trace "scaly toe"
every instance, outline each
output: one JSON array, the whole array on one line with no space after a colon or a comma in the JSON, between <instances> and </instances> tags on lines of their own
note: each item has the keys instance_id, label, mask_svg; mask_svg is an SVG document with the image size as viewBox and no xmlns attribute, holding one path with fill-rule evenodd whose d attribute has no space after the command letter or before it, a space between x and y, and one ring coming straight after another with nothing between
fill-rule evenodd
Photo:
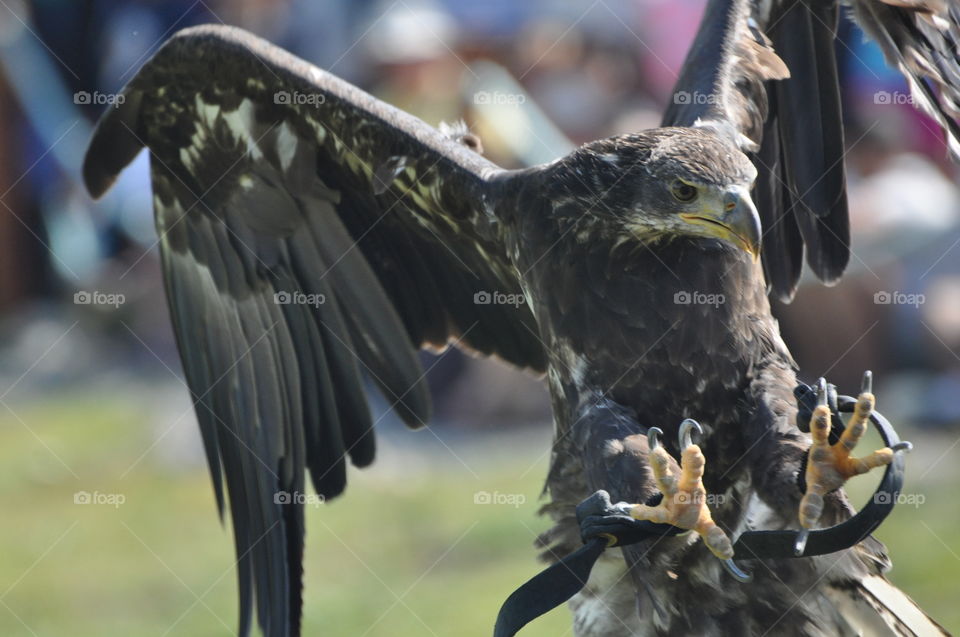
<instances>
[{"instance_id":1,"label":"scaly toe","mask_svg":"<svg viewBox=\"0 0 960 637\"><path fill-rule=\"evenodd\" d=\"M710 551L717 557L722 560L731 559L734 553L731 541L724 531L718 526L714 526L704 534L704 541Z\"/></svg>"}]
</instances>

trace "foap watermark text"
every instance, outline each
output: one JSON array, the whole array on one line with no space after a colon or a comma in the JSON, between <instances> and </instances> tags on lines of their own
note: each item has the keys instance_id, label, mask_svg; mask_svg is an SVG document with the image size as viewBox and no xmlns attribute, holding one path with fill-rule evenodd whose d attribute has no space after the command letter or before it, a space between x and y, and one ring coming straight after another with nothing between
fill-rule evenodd
<instances>
[{"instance_id":1,"label":"foap watermark text","mask_svg":"<svg viewBox=\"0 0 960 637\"><path fill-rule=\"evenodd\" d=\"M125 295L121 293L109 293L98 291L85 291L81 290L74 293L74 304L79 305L111 306L116 308L125 303Z\"/></svg>"},{"instance_id":2,"label":"foap watermark text","mask_svg":"<svg viewBox=\"0 0 960 637\"><path fill-rule=\"evenodd\" d=\"M119 106L125 102L125 95L121 94L107 93L102 93L98 91L91 92L85 91L77 91L73 96L74 103L80 105L87 105L89 104L103 106L108 105L116 107Z\"/></svg>"},{"instance_id":3,"label":"foap watermark text","mask_svg":"<svg viewBox=\"0 0 960 637\"><path fill-rule=\"evenodd\" d=\"M474 294L473 301L475 305L510 305L517 307L525 303L525 298L523 294L515 293L505 293L497 291L479 291Z\"/></svg>"},{"instance_id":4,"label":"foap watermark text","mask_svg":"<svg viewBox=\"0 0 960 637\"><path fill-rule=\"evenodd\" d=\"M278 491L274 495L274 503L283 505L292 504L318 506L325 502L325 497L320 494L313 494L297 492Z\"/></svg>"},{"instance_id":5,"label":"foap watermark text","mask_svg":"<svg viewBox=\"0 0 960 637\"><path fill-rule=\"evenodd\" d=\"M479 491L475 493L473 498L474 504L481 505L503 505L512 506L517 509L526 502L526 496L521 493L503 493L496 491L491 492L487 491Z\"/></svg>"},{"instance_id":6,"label":"foap watermark text","mask_svg":"<svg viewBox=\"0 0 960 637\"><path fill-rule=\"evenodd\" d=\"M925 295L920 293L906 293L898 291L879 291L874 294L874 303L878 305L910 305L917 307L925 303Z\"/></svg>"},{"instance_id":7,"label":"foap watermark text","mask_svg":"<svg viewBox=\"0 0 960 637\"><path fill-rule=\"evenodd\" d=\"M317 293L304 293L300 291L282 291L274 293L274 302L278 305L307 305L317 307L325 303L325 295Z\"/></svg>"},{"instance_id":8,"label":"foap watermark text","mask_svg":"<svg viewBox=\"0 0 960 637\"><path fill-rule=\"evenodd\" d=\"M725 295L718 293L705 293L697 291L679 291L674 294L674 303L678 305L709 305L715 307L725 304Z\"/></svg>"},{"instance_id":9,"label":"foap watermark text","mask_svg":"<svg viewBox=\"0 0 960 637\"><path fill-rule=\"evenodd\" d=\"M124 494L120 493L107 493L96 491L92 492L84 491L78 491L73 496L73 502L77 505L102 505L111 506L118 508L125 503L126 498Z\"/></svg>"},{"instance_id":10,"label":"foap watermark text","mask_svg":"<svg viewBox=\"0 0 960 637\"><path fill-rule=\"evenodd\" d=\"M495 105L520 106L524 104L526 100L526 96L521 93L512 93L497 91L480 91L474 94L474 103L478 105Z\"/></svg>"},{"instance_id":11,"label":"foap watermark text","mask_svg":"<svg viewBox=\"0 0 960 637\"><path fill-rule=\"evenodd\" d=\"M325 103L325 95L321 93L305 93L297 91L279 91L273 94L273 100L275 104L301 106L319 106Z\"/></svg>"}]
</instances>

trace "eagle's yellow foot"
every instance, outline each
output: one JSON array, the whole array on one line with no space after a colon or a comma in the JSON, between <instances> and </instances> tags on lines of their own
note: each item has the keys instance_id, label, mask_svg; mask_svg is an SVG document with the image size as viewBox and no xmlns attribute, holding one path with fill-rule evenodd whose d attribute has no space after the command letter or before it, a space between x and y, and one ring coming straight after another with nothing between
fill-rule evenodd
<instances>
[{"instance_id":1,"label":"eagle's yellow foot","mask_svg":"<svg viewBox=\"0 0 960 637\"><path fill-rule=\"evenodd\" d=\"M826 383L821 378L819 390L819 403L812 415L810 426L813 443L809 451L805 476L806 490L799 507L799 522L804 529L815 527L821 516L824 505L824 495L840 487L851 477L865 473L873 468L890 464L895 453L888 446L861 458L853 458L851 453L865 432L869 418L874 408L875 398L871 391L872 379L870 372L865 372L861 394L857 398L854 412L838 442L832 445L828 441L831 428L831 413L827 403Z\"/></svg>"},{"instance_id":2,"label":"eagle's yellow foot","mask_svg":"<svg viewBox=\"0 0 960 637\"><path fill-rule=\"evenodd\" d=\"M657 486L663 495L662 501L656 506L641 504L634 505L630 512L635 519L667 524L697 532L714 555L723 560L731 560L734 553L731 542L724 531L715 524L706 502L706 492L702 483L705 463L705 458L699 446L691 442L690 430L695 428L702 433L699 424L687 418L680 426L680 436L682 451L679 479L670 467L671 457L658 441L658 436L664 433L658 428L652 428L648 431L649 459Z\"/></svg>"}]
</instances>

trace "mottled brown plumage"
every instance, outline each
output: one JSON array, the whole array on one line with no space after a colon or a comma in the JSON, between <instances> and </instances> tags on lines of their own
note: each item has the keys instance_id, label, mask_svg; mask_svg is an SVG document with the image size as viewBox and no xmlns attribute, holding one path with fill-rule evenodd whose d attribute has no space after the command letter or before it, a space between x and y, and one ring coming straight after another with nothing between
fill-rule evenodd
<instances>
[{"instance_id":1,"label":"mottled brown plumage","mask_svg":"<svg viewBox=\"0 0 960 637\"><path fill-rule=\"evenodd\" d=\"M825 58L834 3L763 3L764 14L744 0L712 0L677 89L710 96L669 108L663 128L593 142L550 165L505 172L473 151L460 131L440 131L242 31L221 26L184 30L164 45L124 90L125 101L103 114L85 160L84 178L97 197L144 146L149 148L162 261L173 322L221 508L226 484L237 549L242 635L249 634L253 614L268 637L299 634L304 520L299 502L308 474L317 492L332 498L345 489L347 458L360 467L374 460L374 438L361 375L368 375L411 428L429 419L429 401L415 348L454 345L547 374L557 429L545 508L556 524L540 541L550 556L570 550L580 543L573 507L596 488L637 503L654 494L644 433L654 425L671 435L685 417L703 424L707 493L723 498L711 507L717 523L733 536L749 528L797 528L798 476L809 441L795 426L795 367L770 313L767 284L781 297L793 294L803 250L815 272L827 280L838 276L848 258L842 170L829 163L843 143L832 63ZM880 576L889 561L873 539L835 556L752 565L754 583L736 584L695 537L681 536L607 553L585 591L572 602L577 635L838 634L855 630L865 616L903 632L908 625L890 600L907 600ZM919 32L956 33L956 11L874 6L877 0L858 0L875 10L881 32L906 34L890 46L911 56L911 70L935 64L944 83L956 89L957 58L930 60L949 37L924 44L910 39ZM841 491L828 496L824 525L850 515ZM818 91L801 114L795 98L812 80ZM837 608L856 601L868 615L844 616ZM497 304L492 295L516 295L523 303ZM803 190L823 168L823 187ZM804 26L794 37L774 23ZM748 193L755 179L759 216Z\"/></svg>"}]
</instances>

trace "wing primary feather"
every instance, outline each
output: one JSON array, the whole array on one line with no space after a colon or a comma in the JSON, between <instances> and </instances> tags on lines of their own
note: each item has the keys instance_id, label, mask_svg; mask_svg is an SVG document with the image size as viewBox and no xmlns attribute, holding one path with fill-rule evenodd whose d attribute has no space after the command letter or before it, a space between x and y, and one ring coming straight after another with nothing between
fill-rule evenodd
<instances>
[{"instance_id":1,"label":"wing primary feather","mask_svg":"<svg viewBox=\"0 0 960 637\"><path fill-rule=\"evenodd\" d=\"M169 309L179 350L186 353L182 356L184 371L197 418L209 470L214 487L218 513L222 521L225 506L222 475L223 471L218 434L217 419L209 392L202 392L194 388L211 386L214 377L206 353L196 332L189 328L194 317L189 316L187 308L196 307L195 299L190 298L190 289L183 285L184 267L179 261L186 257L179 255L174 255L170 249L161 250L166 291L171 301Z\"/></svg>"},{"instance_id":2,"label":"wing primary feather","mask_svg":"<svg viewBox=\"0 0 960 637\"><path fill-rule=\"evenodd\" d=\"M325 421L325 427L331 427L339 421L342 432L342 442L355 466L368 466L375 456L375 439L372 420L354 347L345 326L338 300L324 277L312 273L325 273L328 268L322 259L311 232L300 232L291 236L288 241L294 272L306 292L324 300L313 311L316 330L311 332L311 339L318 339L315 347L323 347L325 366L322 376L325 380L318 386L323 393L326 418L337 418ZM321 492L330 497L340 493L333 485L329 485ZM312 470L315 482L329 470L324 468L319 472ZM324 387L336 388L336 392L323 390Z\"/></svg>"},{"instance_id":3,"label":"wing primary feather","mask_svg":"<svg viewBox=\"0 0 960 637\"><path fill-rule=\"evenodd\" d=\"M307 211L315 220L309 225L324 262L331 264L323 275L329 278L329 284L350 312L344 316L357 355L386 399L396 410L407 425L415 429L423 426L430 418L430 401L422 369L401 321L367 262L329 204L318 200L307 202Z\"/></svg>"},{"instance_id":4,"label":"wing primary feather","mask_svg":"<svg viewBox=\"0 0 960 637\"><path fill-rule=\"evenodd\" d=\"M945 132L947 145L954 157L960 159L960 128L956 121L960 99L960 11L956 2L938 2L934 0L918 0L908 5L896 2L869 0L852 0L851 5L857 22L868 36L878 43L889 66L899 69L909 83L915 106L932 118Z\"/></svg>"},{"instance_id":5,"label":"wing primary feather","mask_svg":"<svg viewBox=\"0 0 960 637\"><path fill-rule=\"evenodd\" d=\"M274 426L283 433L284 448L279 452L279 465L278 470L281 490L291 495L284 500L274 493L274 501L279 504L285 539L281 546L286 563L286 586L278 589L279 600L287 603L274 609L283 618L284 630L298 634L302 602L302 564L305 529L301 499L305 492L305 472L307 447L305 439L306 397L316 385L310 386L305 383L312 380L310 372L316 361L323 362L323 354L304 346L309 340L305 329L311 319L308 305L278 304L277 291L294 285L293 277L284 269L280 269L271 289L262 297L269 313L268 318L272 325L283 325L286 329L279 330L277 339L270 341L280 377L279 388L283 394L281 418ZM342 447L333 447L338 458L343 458ZM339 431L335 424L328 430ZM298 629L291 631L287 629L295 625ZM288 610L283 617L283 608Z\"/></svg>"},{"instance_id":6,"label":"wing primary feather","mask_svg":"<svg viewBox=\"0 0 960 637\"><path fill-rule=\"evenodd\" d=\"M228 508L236 547L240 635L247 637L256 624L265 637L295 637L301 630L304 529L302 496L308 471L316 492L332 499L346 488L346 454L357 467L369 464L375 455L373 424L361 371L367 372L409 426L422 426L430 417L430 401L415 348L425 339L436 345L463 336L464 347L502 356L518 366L543 368L545 358L531 311L469 306L478 290L520 291L516 273L498 239L492 236L489 205L508 195L492 185L502 170L418 120L236 28L209 26L181 31L159 49L124 89L125 103L102 114L84 160L84 180L91 194L100 197L145 144L150 147L155 209L170 314L202 436L220 515ZM281 90L323 95L316 105L279 104L273 97ZM308 295L307 302L281 303L279 293Z\"/></svg>"},{"instance_id":7,"label":"wing primary feather","mask_svg":"<svg viewBox=\"0 0 960 637\"><path fill-rule=\"evenodd\" d=\"M117 105L106 109L98 122L89 146L85 155L82 170L84 182L89 192L95 199L99 198L111 187L120 171L130 163L144 147L144 137L140 117L140 108L143 95L141 91L128 87L122 91L123 101L117 101Z\"/></svg>"},{"instance_id":8,"label":"wing primary feather","mask_svg":"<svg viewBox=\"0 0 960 637\"><path fill-rule=\"evenodd\" d=\"M345 444L342 433L344 418L349 414L340 412L335 395L342 391L355 393L357 389L332 377L329 369L330 353L325 345L312 307L308 305L283 304L285 319L296 337L296 350L303 376L304 427L305 433L306 463L310 466L313 485L317 492L326 498L332 498L340 494L346 486ZM299 284L290 280L277 289L288 294L299 288Z\"/></svg>"},{"instance_id":9,"label":"wing primary feather","mask_svg":"<svg viewBox=\"0 0 960 637\"><path fill-rule=\"evenodd\" d=\"M732 130L729 114L726 110L729 93L733 88L730 84L733 50L741 33L745 31L749 3L742 0L711 0L707 3L697 34L685 59L675 93L662 118L662 126L684 125L692 126L699 121L711 120L719 124L726 124Z\"/></svg>"},{"instance_id":10,"label":"wing primary feather","mask_svg":"<svg viewBox=\"0 0 960 637\"><path fill-rule=\"evenodd\" d=\"M770 36L779 54L791 69L791 77L775 84L781 155L796 221L806 247L807 262L815 274L826 283L833 283L841 276L849 260L849 231L845 189L844 145L838 81L833 41L838 8L830 3L815 4L793 3L786 6L784 15L770 18L775 24Z\"/></svg>"},{"instance_id":11,"label":"wing primary feather","mask_svg":"<svg viewBox=\"0 0 960 637\"><path fill-rule=\"evenodd\" d=\"M810 213L822 217L831 213L843 187L843 136L832 29L820 21L825 20L832 26L836 19L836 10L825 16L815 16L810 6L803 2L786 5L784 14L777 19L770 35L779 54L791 69L791 77L777 84L780 131L784 141L783 147L791 161L788 171L792 191ZM819 3L826 6L833 3Z\"/></svg>"}]
</instances>

